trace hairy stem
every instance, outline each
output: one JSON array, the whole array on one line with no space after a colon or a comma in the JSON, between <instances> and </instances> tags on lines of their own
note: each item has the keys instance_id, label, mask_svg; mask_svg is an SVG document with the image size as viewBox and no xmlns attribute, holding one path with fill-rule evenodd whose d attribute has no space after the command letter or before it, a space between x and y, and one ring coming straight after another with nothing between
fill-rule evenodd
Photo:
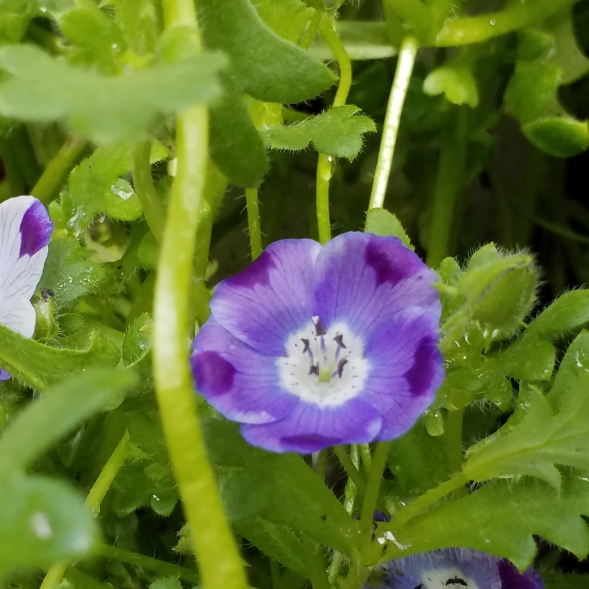
<instances>
[{"instance_id":1,"label":"hairy stem","mask_svg":"<svg viewBox=\"0 0 589 589\"><path fill-rule=\"evenodd\" d=\"M364 492L365 484L359 469L354 464L343 446L334 446L333 450L337 457L341 465L344 469L350 480L352 480L357 489L361 492Z\"/></svg>"},{"instance_id":2,"label":"hairy stem","mask_svg":"<svg viewBox=\"0 0 589 589\"><path fill-rule=\"evenodd\" d=\"M374 179L368 208L382 208L384 204L400 123L401 115L418 48L417 41L411 37L406 37L400 47L395 75L388 102Z\"/></svg>"},{"instance_id":3,"label":"hairy stem","mask_svg":"<svg viewBox=\"0 0 589 589\"><path fill-rule=\"evenodd\" d=\"M247 583L240 557L220 500L212 468L208 460L198 419L191 374L189 368L189 351L187 347L189 295L197 233L202 213L207 204L204 194L208 157L208 110L200 105L189 108L178 115L176 122L176 150L178 163L176 176L171 192L168 212L158 265L154 302L154 373L157 399L169 454L198 560L204 587L208 589L246 589ZM193 0L164 0L164 20L167 28L180 27L192 29L194 37L200 39Z\"/></svg>"},{"instance_id":4,"label":"hairy stem","mask_svg":"<svg viewBox=\"0 0 589 589\"><path fill-rule=\"evenodd\" d=\"M258 189L256 188L249 188L245 190L246 200L248 224L248 228L250 243L252 261L256 259L262 254L262 243L259 208Z\"/></svg>"},{"instance_id":5,"label":"hairy stem","mask_svg":"<svg viewBox=\"0 0 589 589\"><path fill-rule=\"evenodd\" d=\"M83 140L71 136L63 145L55 156L49 163L31 191L31 194L37 198L46 205L50 204L59 194L60 190L66 179L69 173L73 168L81 159L85 151L88 147L89 143Z\"/></svg>"},{"instance_id":6,"label":"hairy stem","mask_svg":"<svg viewBox=\"0 0 589 589\"><path fill-rule=\"evenodd\" d=\"M151 231L158 242L161 242L163 235L165 220L165 210L159 194L156 189L152 180L150 158L152 144L151 140L145 140L137 143L132 153L133 177L134 187L142 208L144 216Z\"/></svg>"}]
</instances>

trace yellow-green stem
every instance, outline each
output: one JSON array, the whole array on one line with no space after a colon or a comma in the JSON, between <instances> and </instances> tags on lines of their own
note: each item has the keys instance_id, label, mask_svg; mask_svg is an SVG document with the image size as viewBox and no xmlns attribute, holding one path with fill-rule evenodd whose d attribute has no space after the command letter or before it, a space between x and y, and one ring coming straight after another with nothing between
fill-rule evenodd
<instances>
[{"instance_id":1,"label":"yellow-green stem","mask_svg":"<svg viewBox=\"0 0 589 589\"><path fill-rule=\"evenodd\" d=\"M162 240L165 221L165 210L159 194L156 189L152 180L150 158L152 144L151 140L145 140L137 143L134 149L132 158L134 187L142 208L145 219L151 231L158 242Z\"/></svg>"},{"instance_id":2,"label":"yellow-green stem","mask_svg":"<svg viewBox=\"0 0 589 589\"><path fill-rule=\"evenodd\" d=\"M57 196L69 173L82 157L89 144L85 141L78 138L72 137L66 141L55 156L49 163L31 191L31 194L37 198L46 205L50 204Z\"/></svg>"},{"instance_id":3,"label":"yellow-green stem","mask_svg":"<svg viewBox=\"0 0 589 589\"><path fill-rule=\"evenodd\" d=\"M205 106L194 106L180 113L176 120L176 152L178 164L170 199L158 266L154 300L154 341L153 356L156 393L167 446L199 565L204 588L209 589L246 589L247 582L239 554L222 506L212 468L208 460L198 418L192 378L189 368L189 351L187 343L189 295L197 233L201 218L208 209L204 194L208 152L208 112ZM192 29L195 38L200 38L193 0L164 0L164 21L167 28L180 27Z\"/></svg>"},{"instance_id":4,"label":"yellow-green stem","mask_svg":"<svg viewBox=\"0 0 589 589\"><path fill-rule=\"evenodd\" d=\"M370 198L369 208L382 208L384 204L400 123L401 115L415 61L418 45L416 40L411 37L406 37L400 47L395 75L388 102L382 136Z\"/></svg>"},{"instance_id":5,"label":"yellow-green stem","mask_svg":"<svg viewBox=\"0 0 589 589\"><path fill-rule=\"evenodd\" d=\"M262 244L259 207L258 192L258 188L248 188L246 191L246 200L248 225L252 261L256 259L262 254Z\"/></svg>"}]
</instances>

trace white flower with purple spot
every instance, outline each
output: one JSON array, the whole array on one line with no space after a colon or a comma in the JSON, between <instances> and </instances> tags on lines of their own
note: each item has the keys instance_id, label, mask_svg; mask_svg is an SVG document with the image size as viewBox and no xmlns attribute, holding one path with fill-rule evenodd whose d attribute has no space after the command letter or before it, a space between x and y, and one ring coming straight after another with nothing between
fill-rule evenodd
<instances>
[{"instance_id":1,"label":"white flower with purple spot","mask_svg":"<svg viewBox=\"0 0 589 589\"><path fill-rule=\"evenodd\" d=\"M438 350L440 307L439 296L432 284L437 277L416 255L396 238L354 232L343 234L323 246L309 239L275 241L261 256L244 271L218 284L211 301L211 316L195 338L191 360L197 390L226 418L242 423L241 434L252 444L276 452L310 453L331 445L389 440L404 434L430 405L443 378L442 358Z\"/></svg>"},{"instance_id":2,"label":"white flower with purple spot","mask_svg":"<svg viewBox=\"0 0 589 589\"><path fill-rule=\"evenodd\" d=\"M522 574L507 560L494 557L482 552L468 549L448 549L428 552L390 561L385 565L386 579L379 589L544 589L540 575L531 568Z\"/></svg>"},{"instance_id":3,"label":"white flower with purple spot","mask_svg":"<svg viewBox=\"0 0 589 589\"><path fill-rule=\"evenodd\" d=\"M53 226L46 209L40 201L31 196L22 196L9 199L0 204L0 322L14 331L26 337L32 337L35 329L35 310L30 302L42 274L48 251L48 245ZM7 380L11 376L5 371L0 369L0 380Z\"/></svg>"}]
</instances>

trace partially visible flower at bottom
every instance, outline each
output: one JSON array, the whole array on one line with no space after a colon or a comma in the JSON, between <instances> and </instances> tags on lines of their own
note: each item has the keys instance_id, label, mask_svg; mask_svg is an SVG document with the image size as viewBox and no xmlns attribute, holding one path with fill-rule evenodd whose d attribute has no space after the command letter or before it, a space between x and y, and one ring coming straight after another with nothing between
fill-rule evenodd
<instances>
[{"instance_id":1,"label":"partially visible flower at bottom","mask_svg":"<svg viewBox=\"0 0 589 589\"><path fill-rule=\"evenodd\" d=\"M443 378L443 360L438 350L440 302L434 285L436 274L396 238L353 232L338 236L323 246L309 239L275 241L246 270L218 284L211 301L211 316L195 338L191 360L197 390L226 418L241 423L241 433L249 443L271 451L310 453L331 445L389 440L404 434L430 405Z\"/></svg>"},{"instance_id":2,"label":"partially visible flower at bottom","mask_svg":"<svg viewBox=\"0 0 589 589\"><path fill-rule=\"evenodd\" d=\"M41 277L48 252L48 245L53 226L46 208L39 200L31 196L18 196L0 203L0 323L26 337L33 337L36 319L35 311L30 301ZM0 368L0 380L10 379L10 374Z\"/></svg>"},{"instance_id":3,"label":"partially visible flower at bottom","mask_svg":"<svg viewBox=\"0 0 589 589\"><path fill-rule=\"evenodd\" d=\"M385 577L378 589L543 589L543 583L539 574L531 568L521 574L508 560L498 558L476 550L454 548L427 552L389 561L384 565Z\"/></svg>"}]
</instances>

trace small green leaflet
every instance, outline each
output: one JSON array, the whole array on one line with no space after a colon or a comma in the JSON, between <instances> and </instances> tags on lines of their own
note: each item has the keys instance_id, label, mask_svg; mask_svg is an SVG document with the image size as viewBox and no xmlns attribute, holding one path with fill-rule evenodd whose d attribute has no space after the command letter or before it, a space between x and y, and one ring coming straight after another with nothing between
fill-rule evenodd
<instances>
[{"instance_id":1,"label":"small green leaflet","mask_svg":"<svg viewBox=\"0 0 589 589\"><path fill-rule=\"evenodd\" d=\"M72 66L62 58L54 58L32 45L20 45L0 48L0 66L13 77L0 84L0 114L17 119L41 122L66 119L75 131L99 144L136 138L161 115L168 115L200 102L207 102L220 94L221 88L217 80L217 73L227 62L219 53L208 53L176 63L158 63L149 68L118 76L105 76L90 70Z\"/></svg>"},{"instance_id":2,"label":"small green leaflet","mask_svg":"<svg viewBox=\"0 0 589 589\"><path fill-rule=\"evenodd\" d=\"M276 125L262 131L262 136L267 144L273 149L293 151L304 150L311 142L316 151L336 157L345 158L352 160L357 156L362 147L364 133L376 132L376 126L370 118L364 115L358 115L359 108L350 104L333 108L317 116L308 118L301 122L287 126Z\"/></svg>"}]
</instances>

